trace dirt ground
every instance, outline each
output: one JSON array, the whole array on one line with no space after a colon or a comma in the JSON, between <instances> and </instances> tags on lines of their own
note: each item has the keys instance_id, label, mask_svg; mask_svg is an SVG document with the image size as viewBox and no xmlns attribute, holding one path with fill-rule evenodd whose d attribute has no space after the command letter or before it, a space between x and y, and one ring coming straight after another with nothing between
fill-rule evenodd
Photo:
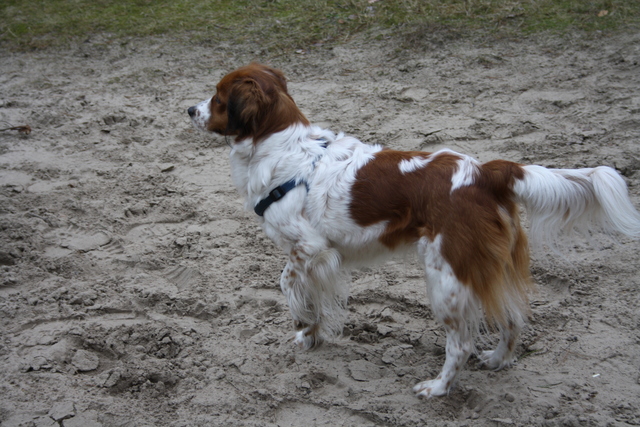
<instances>
[{"instance_id":1,"label":"dirt ground","mask_svg":"<svg viewBox=\"0 0 640 427\"><path fill-rule=\"evenodd\" d=\"M285 256L263 235L252 212L245 212L229 177L228 148L223 138L205 135L193 129L185 109L208 96L222 74L256 59L285 70L293 97L312 122L393 148L431 151L446 147L473 155L483 161L498 158L553 167L613 166L625 176L634 205L640 204L640 32L608 36L548 38L490 42L420 34L403 40L391 34L373 41L360 39L332 48L322 46L269 58L255 45L198 45L158 39L120 42L96 38L68 48L24 53L0 52L0 126L29 124L33 132L0 131L0 421L2 426L445 426L597 426L640 425L640 300L639 243L625 238L579 237L558 254L535 253L532 268L539 290L531 298L533 315L518 347L519 362L510 369L487 372L472 356L449 397L418 400L411 390L416 382L436 375L444 361L444 333L431 316L421 269L413 258L394 260L382 266L354 272L344 337L309 353L292 346L292 323L278 283ZM487 349L496 337L488 336L478 347Z\"/></svg>"}]
</instances>

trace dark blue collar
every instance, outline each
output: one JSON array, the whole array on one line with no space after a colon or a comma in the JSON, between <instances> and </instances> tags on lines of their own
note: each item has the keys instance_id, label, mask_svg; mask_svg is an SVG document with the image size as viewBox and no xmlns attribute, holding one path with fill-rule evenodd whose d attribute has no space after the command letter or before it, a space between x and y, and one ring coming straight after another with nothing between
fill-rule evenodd
<instances>
[{"instance_id":1,"label":"dark blue collar","mask_svg":"<svg viewBox=\"0 0 640 427\"><path fill-rule=\"evenodd\" d=\"M297 182L293 179L277 187L270 192L267 197L261 200L254 208L254 212L259 216L263 216L265 211L267 210L270 205L278 201L284 197L287 193L300 184L305 183L308 192L308 184L303 181ZM326 139L322 138L318 140L321 144L322 148L327 148L328 143ZM318 159L313 161L313 166L315 169L315 164Z\"/></svg>"},{"instance_id":2,"label":"dark blue collar","mask_svg":"<svg viewBox=\"0 0 640 427\"><path fill-rule=\"evenodd\" d=\"M267 197L263 199L255 206L254 211L257 215L262 216L268 207L275 202L283 198L286 194L288 192L297 186L296 180L290 180L271 191Z\"/></svg>"}]
</instances>

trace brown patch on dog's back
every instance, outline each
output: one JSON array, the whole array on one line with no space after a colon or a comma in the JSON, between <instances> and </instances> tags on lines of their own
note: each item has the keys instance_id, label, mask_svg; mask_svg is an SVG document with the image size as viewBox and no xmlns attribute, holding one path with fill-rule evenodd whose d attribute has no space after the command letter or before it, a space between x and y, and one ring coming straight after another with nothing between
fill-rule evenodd
<instances>
[{"instance_id":1,"label":"brown patch on dog's back","mask_svg":"<svg viewBox=\"0 0 640 427\"><path fill-rule=\"evenodd\" d=\"M351 215L359 226L367 226L386 221L388 225L379 240L386 246L392 249L401 244L416 242L420 237L425 236L432 240L441 231L442 223L439 219L445 207L440 201L447 198L451 188L451 176L460 157L452 154L440 154L429 162L428 166L403 174L398 166L404 160L410 160L416 157L427 158L432 153L384 150L375 154L375 158L358 171L352 190Z\"/></svg>"},{"instance_id":2,"label":"brown patch on dog's back","mask_svg":"<svg viewBox=\"0 0 640 427\"><path fill-rule=\"evenodd\" d=\"M528 243L519 221L518 209L513 196L512 187L516 179L520 179L525 175L520 165L505 161L495 161L479 166L471 185L459 187L452 192L452 177L458 169L461 157L453 153L441 153L434 156L430 153L383 150L357 172L356 179L352 189L351 216L357 224L364 227L386 222L386 228L378 240L391 250L402 244L413 244L423 237L433 241L437 235L442 235L441 253L461 282L471 287L482 303L489 321L504 325L508 320L507 306L517 304L525 313L528 309L526 293L530 285ZM399 168L401 161L432 157L425 166L403 173Z\"/></svg>"}]
</instances>

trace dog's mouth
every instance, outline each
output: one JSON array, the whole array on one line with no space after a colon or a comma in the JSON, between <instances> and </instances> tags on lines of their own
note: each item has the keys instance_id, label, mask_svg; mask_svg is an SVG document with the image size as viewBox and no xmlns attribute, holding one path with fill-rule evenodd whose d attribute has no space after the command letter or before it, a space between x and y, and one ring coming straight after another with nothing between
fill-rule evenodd
<instances>
[{"instance_id":1,"label":"dog's mouth","mask_svg":"<svg viewBox=\"0 0 640 427\"><path fill-rule=\"evenodd\" d=\"M197 106L193 106L186 110L191 119L193 125L198 129L203 131L207 131L206 124L206 119L202 116L201 112Z\"/></svg>"},{"instance_id":2,"label":"dog's mouth","mask_svg":"<svg viewBox=\"0 0 640 427\"><path fill-rule=\"evenodd\" d=\"M201 115L197 108L193 107L188 108L188 113L191 119L193 126L200 131L208 133L213 133L222 136L227 137L231 135L225 129L217 128L212 129L208 128L204 119Z\"/></svg>"}]
</instances>

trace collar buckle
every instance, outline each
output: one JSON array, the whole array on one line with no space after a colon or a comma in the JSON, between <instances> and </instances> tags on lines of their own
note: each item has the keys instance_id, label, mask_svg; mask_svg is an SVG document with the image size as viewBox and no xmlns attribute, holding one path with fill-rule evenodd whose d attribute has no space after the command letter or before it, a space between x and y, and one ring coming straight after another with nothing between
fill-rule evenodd
<instances>
[{"instance_id":1,"label":"collar buckle","mask_svg":"<svg viewBox=\"0 0 640 427\"><path fill-rule=\"evenodd\" d=\"M269 196L272 197L273 201L277 201L281 199L286 193L286 191L282 191L282 189L281 187L277 187L269 193Z\"/></svg>"}]
</instances>

